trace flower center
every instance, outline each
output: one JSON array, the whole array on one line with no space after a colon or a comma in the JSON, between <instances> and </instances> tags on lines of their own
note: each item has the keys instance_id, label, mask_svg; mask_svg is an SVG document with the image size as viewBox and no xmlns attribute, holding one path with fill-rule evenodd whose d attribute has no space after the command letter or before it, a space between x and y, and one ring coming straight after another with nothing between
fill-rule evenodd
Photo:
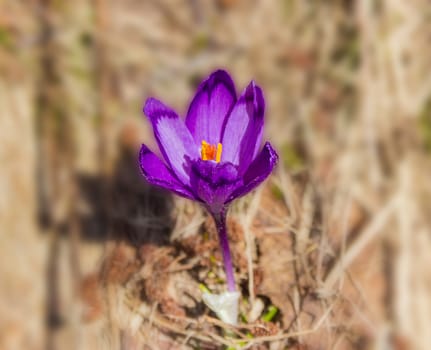
<instances>
[{"instance_id":1,"label":"flower center","mask_svg":"<svg viewBox=\"0 0 431 350\"><path fill-rule=\"evenodd\" d=\"M217 162L215 163L219 163L221 159L222 148L222 144L218 142L217 146L212 144L207 143L206 141L202 140L201 155L201 159L204 160L211 160Z\"/></svg>"}]
</instances>

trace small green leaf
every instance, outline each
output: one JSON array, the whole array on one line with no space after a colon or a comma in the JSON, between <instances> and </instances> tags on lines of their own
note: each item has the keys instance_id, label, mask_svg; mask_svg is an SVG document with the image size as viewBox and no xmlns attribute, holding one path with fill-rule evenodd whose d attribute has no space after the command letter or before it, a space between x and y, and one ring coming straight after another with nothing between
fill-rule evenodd
<instances>
[{"instance_id":1,"label":"small green leaf","mask_svg":"<svg viewBox=\"0 0 431 350\"><path fill-rule=\"evenodd\" d=\"M199 283L199 289L202 291L200 292L207 293L211 294L211 292L205 285L201 283L200 285Z\"/></svg>"},{"instance_id":2,"label":"small green leaf","mask_svg":"<svg viewBox=\"0 0 431 350\"><path fill-rule=\"evenodd\" d=\"M271 305L270 307L269 305L268 311L262 316L262 320L266 322L270 322L276 315L278 312L278 308L273 305Z\"/></svg>"}]
</instances>

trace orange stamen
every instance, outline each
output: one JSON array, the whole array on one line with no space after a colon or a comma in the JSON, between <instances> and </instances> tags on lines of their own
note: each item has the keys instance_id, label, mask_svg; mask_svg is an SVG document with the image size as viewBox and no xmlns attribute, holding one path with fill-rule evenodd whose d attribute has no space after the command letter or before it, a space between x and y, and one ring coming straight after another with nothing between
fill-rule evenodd
<instances>
[{"instance_id":1,"label":"orange stamen","mask_svg":"<svg viewBox=\"0 0 431 350\"><path fill-rule=\"evenodd\" d=\"M218 146L210 144L203 140L202 139L201 155L201 159L204 160L212 160L217 162L218 164L221 160L222 146L221 142L216 145Z\"/></svg>"}]
</instances>

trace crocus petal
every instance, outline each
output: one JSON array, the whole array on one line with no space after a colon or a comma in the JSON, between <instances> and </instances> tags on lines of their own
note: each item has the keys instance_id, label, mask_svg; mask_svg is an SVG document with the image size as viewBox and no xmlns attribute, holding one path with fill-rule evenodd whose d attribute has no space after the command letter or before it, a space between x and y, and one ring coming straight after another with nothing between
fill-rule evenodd
<instances>
[{"instance_id":1,"label":"crocus petal","mask_svg":"<svg viewBox=\"0 0 431 350\"><path fill-rule=\"evenodd\" d=\"M230 163L217 163L199 160L194 162L193 161L191 176L191 187L193 191L206 205L209 210L213 213L219 212L223 208L226 201L234 191L242 185L243 179L238 176L238 171L236 166Z\"/></svg>"},{"instance_id":2,"label":"crocus petal","mask_svg":"<svg viewBox=\"0 0 431 350\"><path fill-rule=\"evenodd\" d=\"M180 181L187 185L191 184L190 183L188 171L188 160L192 160L199 157L199 148L195 143L192 136L182 120L178 116L174 111L166 106L161 102L153 98L149 98L144 107L144 112L152 123L153 129L159 148L165 159Z\"/></svg>"},{"instance_id":3,"label":"crocus petal","mask_svg":"<svg viewBox=\"0 0 431 350\"><path fill-rule=\"evenodd\" d=\"M193 136L196 143L200 145L203 140L211 144L216 144L220 141L222 128L226 118L236 101L236 94L234 84L228 73L222 70L218 70L210 75L209 78L202 82L195 96L190 105L187 115L185 123Z\"/></svg>"},{"instance_id":4,"label":"crocus petal","mask_svg":"<svg viewBox=\"0 0 431 350\"><path fill-rule=\"evenodd\" d=\"M264 146L262 150L252 163L243 176L244 180L244 184L233 192L226 203L226 204L238 197L245 195L254 189L268 177L272 171L278 160L278 156L276 152L272 147L268 141Z\"/></svg>"},{"instance_id":5,"label":"crocus petal","mask_svg":"<svg viewBox=\"0 0 431 350\"><path fill-rule=\"evenodd\" d=\"M261 146L263 126L264 109L265 105L262 90L252 81L240 97L226 121L222 138L223 151L221 160L231 162L239 166L239 171L242 175L249 166L252 161L256 156Z\"/></svg>"},{"instance_id":6,"label":"crocus petal","mask_svg":"<svg viewBox=\"0 0 431 350\"><path fill-rule=\"evenodd\" d=\"M141 170L144 176L149 183L163 188L174 192L177 194L190 199L197 199L174 175L171 170L167 168L165 164L152 152L148 148L147 146L143 144L140 150L139 158Z\"/></svg>"},{"instance_id":7,"label":"crocus petal","mask_svg":"<svg viewBox=\"0 0 431 350\"><path fill-rule=\"evenodd\" d=\"M199 159L193 163L192 168L194 174L204 179L213 186L215 186L236 181L239 177L237 167L231 163L217 163L209 161L204 161Z\"/></svg>"}]
</instances>

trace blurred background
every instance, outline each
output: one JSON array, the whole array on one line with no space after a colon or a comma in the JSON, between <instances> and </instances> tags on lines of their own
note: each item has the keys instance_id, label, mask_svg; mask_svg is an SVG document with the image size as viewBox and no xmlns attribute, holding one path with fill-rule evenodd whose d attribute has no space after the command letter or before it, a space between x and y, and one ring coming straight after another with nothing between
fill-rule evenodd
<instances>
[{"instance_id":1,"label":"blurred background","mask_svg":"<svg viewBox=\"0 0 431 350\"><path fill-rule=\"evenodd\" d=\"M0 180L0 349L217 349L228 345L214 323L203 332L191 321L206 311L186 311L181 298L158 296L165 287L150 278L154 253L183 258L180 269L193 271L196 251L184 260L186 238L206 229L206 214L194 204L149 187L138 172L137 153L142 142L154 146L153 134L142 113L143 101L152 95L184 115L199 82L217 68L229 70L240 92L252 78L263 88L266 102L266 138L278 149L281 158L277 171L263 189L239 202L231 216L246 236L237 256L244 254L244 293L253 307L260 300L279 309L279 316L263 334L256 332L238 347L263 349L429 349L431 345L431 151L431 3L425 0L357 0L308 1L296 0L219 0L209 1L187 0L74 0L0 0L0 154L2 169ZM190 317L187 326L171 321L175 328L163 321L167 313ZM191 274L175 276L178 283L195 283L207 279ZM156 309L160 316L147 316Z\"/></svg>"}]
</instances>

